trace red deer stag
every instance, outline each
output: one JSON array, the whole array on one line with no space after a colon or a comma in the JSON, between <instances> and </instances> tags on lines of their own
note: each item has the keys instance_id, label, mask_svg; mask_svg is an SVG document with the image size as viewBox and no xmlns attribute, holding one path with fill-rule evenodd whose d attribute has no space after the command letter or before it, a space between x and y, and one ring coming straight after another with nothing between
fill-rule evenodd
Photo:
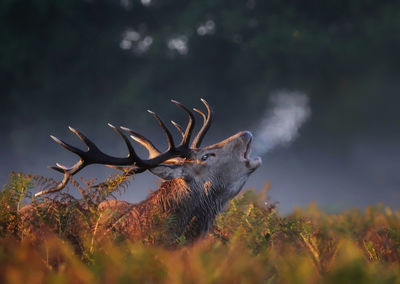
<instances>
[{"instance_id":1,"label":"red deer stag","mask_svg":"<svg viewBox=\"0 0 400 284\"><path fill-rule=\"evenodd\" d=\"M91 164L102 164L121 169L126 166L133 173L139 173L148 170L163 180L159 189L154 192L145 200L137 204L117 200L103 201L98 207L101 212L108 212L104 218L107 222L109 227L132 240L137 240L154 230L158 219L172 217L174 221L172 226L168 227L168 235L177 238L183 236L190 241L195 239L207 232L216 216L224 207L226 203L239 193L251 173L261 165L260 157L249 158L252 135L249 131L240 132L216 144L201 148L200 145L210 126L212 119L212 111L206 100L201 99L207 110L207 115L197 109L192 109L203 117L204 123L190 145L195 122L194 114L179 102L172 100L174 104L183 110L189 117L188 123L185 130L171 120L173 125L177 128L182 136L180 143L176 145L170 132L158 115L151 111L148 111L158 122L166 136L168 143L168 149L164 152L160 152L150 141L140 134L128 128L123 127L119 129L110 124L108 125L124 140L129 152L127 157L121 158L110 156L104 153L90 140L80 132L70 127L71 131L87 146L88 150L84 151L68 144L53 136L51 138L68 150L79 156L80 160L74 165L68 168L59 164L52 168L64 174L64 180L54 188L37 193L36 196L61 190L67 183L70 177L85 167ZM138 156L128 139L121 130L131 134L131 138L146 148L149 154L148 159L143 159Z\"/></svg>"}]
</instances>

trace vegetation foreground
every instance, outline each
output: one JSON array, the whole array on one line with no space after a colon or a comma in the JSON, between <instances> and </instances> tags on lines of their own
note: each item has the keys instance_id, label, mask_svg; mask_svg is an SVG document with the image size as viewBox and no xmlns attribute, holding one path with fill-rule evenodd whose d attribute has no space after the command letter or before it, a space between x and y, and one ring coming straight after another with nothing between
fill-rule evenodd
<instances>
[{"instance_id":1,"label":"vegetation foreground","mask_svg":"<svg viewBox=\"0 0 400 284\"><path fill-rule=\"evenodd\" d=\"M265 196L250 190L233 200L225 212L217 218L213 228L206 237L192 244L181 238L174 239L174 249L153 245L160 236L152 236L140 243L132 243L112 234L106 238L99 233L94 208L100 201L126 186L127 178L123 176L112 177L105 182L96 186L96 194L91 194L90 189L94 188L93 181L84 181L86 188L74 183L84 197L77 199L67 194L34 202L47 204L46 210L37 211L39 217L52 223L56 229L51 232L43 230L40 237L24 228L18 212L26 198L31 196L30 190L45 187L54 181L49 179L12 173L9 182L0 193L0 283L219 283L400 283L400 212L382 206L368 207L363 212L357 209L339 214L327 214L312 205L305 209L297 209L289 216L281 216ZM80 232L71 232L69 224L75 219L77 213L87 222ZM55 205L66 201L71 206L63 207Z\"/></svg>"}]
</instances>

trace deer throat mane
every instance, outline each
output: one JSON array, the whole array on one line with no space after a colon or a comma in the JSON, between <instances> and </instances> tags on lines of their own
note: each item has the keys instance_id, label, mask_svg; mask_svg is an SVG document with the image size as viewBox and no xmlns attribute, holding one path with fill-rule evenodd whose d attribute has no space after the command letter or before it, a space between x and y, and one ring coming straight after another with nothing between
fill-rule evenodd
<instances>
[{"instance_id":1,"label":"deer throat mane","mask_svg":"<svg viewBox=\"0 0 400 284\"><path fill-rule=\"evenodd\" d=\"M151 202L156 205L164 211L174 211L180 207L184 202L190 198L190 189L184 179L178 178L162 182L159 189L151 194L148 199Z\"/></svg>"},{"instance_id":2,"label":"deer throat mane","mask_svg":"<svg viewBox=\"0 0 400 284\"><path fill-rule=\"evenodd\" d=\"M226 198L222 194L218 194L225 191L218 188L215 188L211 182L202 184L194 183L189 184L182 178L175 178L175 179L164 181L156 192L153 192L149 197L150 200L158 205L166 211L170 211L172 213L176 210L183 210L188 213L193 210L201 210L205 215L209 210L216 215L221 210Z\"/></svg>"},{"instance_id":3,"label":"deer throat mane","mask_svg":"<svg viewBox=\"0 0 400 284\"><path fill-rule=\"evenodd\" d=\"M182 233L189 228L190 234L189 238L195 238L207 232L209 228L212 224L216 216L223 208L226 198L220 194L221 190L218 188L214 188L211 183L209 186L202 184L189 184L182 178L175 178L175 179L164 181L158 190L150 195L148 199L154 206L162 210L164 214L177 216L179 221Z\"/></svg>"}]
</instances>

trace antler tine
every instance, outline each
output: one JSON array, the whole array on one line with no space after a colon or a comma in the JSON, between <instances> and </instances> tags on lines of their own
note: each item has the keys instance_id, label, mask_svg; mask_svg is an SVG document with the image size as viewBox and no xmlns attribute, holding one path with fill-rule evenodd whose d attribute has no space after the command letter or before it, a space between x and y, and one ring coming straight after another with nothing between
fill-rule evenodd
<instances>
[{"instance_id":1,"label":"antler tine","mask_svg":"<svg viewBox=\"0 0 400 284\"><path fill-rule=\"evenodd\" d=\"M204 113L197 109L192 109L195 111L200 114L203 118L204 122L202 127L195 138L194 139L191 145L191 148L198 148L200 145L208 130L211 125L212 121L212 117L213 113L212 114L212 109L207 102L203 99L201 99L202 102L205 106L207 110L207 117Z\"/></svg>"},{"instance_id":2,"label":"antler tine","mask_svg":"<svg viewBox=\"0 0 400 284\"><path fill-rule=\"evenodd\" d=\"M64 170L63 169L58 167L59 166L48 166L48 168L59 172L62 173L64 173Z\"/></svg>"},{"instance_id":3,"label":"antler tine","mask_svg":"<svg viewBox=\"0 0 400 284\"><path fill-rule=\"evenodd\" d=\"M35 198L42 195L51 193L56 192L61 190L65 187L69 180L71 176L71 174L67 172L65 172L63 180L56 186L52 188L45 190L39 192L34 195L34 199ZM54 169L57 167L49 167ZM56 170L59 171L59 169Z\"/></svg>"},{"instance_id":4,"label":"antler tine","mask_svg":"<svg viewBox=\"0 0 400 284\"><path fill-rule=\"evenodd\" d=\"M126 127L121 127L123 126L119 127L123 130L132 134L130 137L137 142L147 149L147 150L149 153L149 158L151 158L155 157L161 153L152 143L152 142L142 135Z\"/></svg>"},{"instance_id":5,"label":"antler tine","mask_svg":"<svg viewBox=\"0 0 400 284\"><path fill-rule=\"evenodd\" d=\"M49 136L57 143L63 147L71 152L76 153L74 154L80 155L84 152L83 151L67 143L52 135Z\"/></svg>"},{"instance_id":6,"label":"antler tine","mask_svg":"<svg viewBox=\"0 0 400 284\"><path fill-rule=\"evenodd\" d=\"M168 144L168 149L167 151L173 150L175 149L175 145L171 134L170 132L163 122L157 114L150 110L147 110L147 112L151 114L157 121L162 128L167 138Z\"/></svg>"},{"instance_id":7,"label":"antler tine","mask_svg":"<svg viewBox=\"0 0 400 284\"><path fill-rule=\"evenodd\" d=\"M179 132L181 135L183 139L185 134L180 125L175 122L171 120L172 121L170 121Z\"/></svg>"},{"instance_id":8,"label":"antler tine","mask_svg":"<svg viewBox=\"0 0 400 284\"><path fill-rule=\"evenodd\" d=\"M133 159L138 166L144 166L145 164L141 158L139 158L134 149L128 138L117 128L111 124L109 123L108 122L108 126L114 130L124 141L127 147L129 152L128 157Z\"/></svg>"},{"instance_id":9,"label":"antler tine","mask_svg":"<svg viewBox=\"0 0 400 284\"><path fill-rule=\"evenodd\" d=\"M79 139L83 141L88 148L86 152L74 147L75 153L80 156L81 159L87 164L91 164L96 163L103 164L126 165L124 164L132 162L142 163L142 161L136 154L133 148L129 143L128 139L120 132L110 124L108 125L121 136L128 145L129 154L126 158L121 158L110 156L104 153L89 139L82 133L69 126L69 128L73 133L77 135ZM70 147L72 147L64 142L63 143ZM71 151L68 147L67 149Z\"/></svg>"},{"instance_id":10,"label":"antler tine","mask_svg":"<svg viewBox=\"0 0 400 284\"><path fill-rule=\"evenodd\" d=\"M179 146L184 147L188 147L191 138L192 132L194 128L195 121L193 113L179 102L175 100L171 100L172 104L173 103L184 111L189 117L189 121L186 128L184 135L183 135L181 143L180 142ZM178 128L178 130L182 131L181 129L176 126L174 122L173 121L174 126Z\"/></svg>"},{"instance_id":11,"label":"antler tine","mask_svg":"<svg viewBox=\"0 0 400 284\"><path fill-rule=\"evenodd\" d=\"M39 192L34 195L35 198L41 195L55 192L59 191L65 187L69 180L71 176L75 174L85 167L87 164L81 157L80 160L75 164L72 167L68 168L62 165L57 163L55 168L54 166L48 167L50 168L59 172L60 172L64 173L64 177L61 183L60 183L56 186L49 189L45 190Z\"/></svg>"},{"instance_id":12,"label":"antler tine","mask_svg":"<svg viewBox=\"0 0 400 284\"><path fill-rule=\"evenodd\" d=\"M204 121L208 120L207 119L207 116L201 111L196 108L193 108L193 110L202 116Z\"/></svg>"},{"instance_id":13,"label":"antler tine","mask_svg":"<svg viewBox=\"0 0 400 284\"><path fill-rule=\"evenodd\" d=\"M89 139L82 133L78 131L70 126L69 125L69 130L75 134L88 148L96 148L97 150L97 146Z\"/></svg>"}]
</instances>

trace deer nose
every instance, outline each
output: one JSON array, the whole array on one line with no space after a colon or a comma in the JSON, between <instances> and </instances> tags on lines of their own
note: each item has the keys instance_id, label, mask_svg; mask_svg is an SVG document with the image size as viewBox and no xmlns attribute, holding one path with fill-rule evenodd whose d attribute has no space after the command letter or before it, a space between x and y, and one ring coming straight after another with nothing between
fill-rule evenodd
<instances>
[{"instance_id":1,"label":"deer nose","mask_svg":"<svg viewBox=\"0 0 400 284\"><path fill-rule=\"evenodd\" d=\"M240 137L245 140L251 140L253 137L252 133L249 131L244 131L240 132Z\"/></svg>"}]
</instances>

